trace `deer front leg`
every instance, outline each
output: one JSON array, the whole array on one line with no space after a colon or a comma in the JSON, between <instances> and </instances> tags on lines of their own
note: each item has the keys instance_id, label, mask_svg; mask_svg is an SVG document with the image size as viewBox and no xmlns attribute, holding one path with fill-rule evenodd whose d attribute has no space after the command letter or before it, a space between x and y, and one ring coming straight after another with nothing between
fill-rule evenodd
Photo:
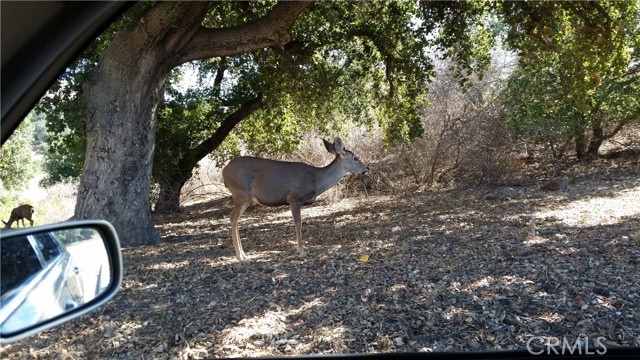
<instances>
[{"instance_id":1,"label":"deer front leg","mask_svg":"<svg viewBox=\"0 0 640 360\"><path fill-rule=\"evenodd\" d=\"M290 206L294 221L297 241L297 250L300 257L307 257L307 254L304 248L302 243L301 222L301 203L297 202L291 202Z\"/></svg>"}]
</instances>

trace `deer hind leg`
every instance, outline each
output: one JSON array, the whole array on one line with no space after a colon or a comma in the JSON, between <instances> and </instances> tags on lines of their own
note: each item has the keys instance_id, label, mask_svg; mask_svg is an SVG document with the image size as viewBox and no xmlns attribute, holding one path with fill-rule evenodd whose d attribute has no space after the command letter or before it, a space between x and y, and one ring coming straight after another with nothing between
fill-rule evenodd
<instances>
[{"instance_id":1,"label":"deer hind leg","mask_svg":"<svg viewBox=\"0 0 640 360\"><path fill-rule=\"evenodd\" d=\"M293 217L294 222L297 241L297 252L300 257L307 257L307 254L305 250L302 242L301 223L301 204L296 202L292 202L290 206Z\"/></svg>"},{"instance_id":2,"label":"deer hind leg","mask_svg":"<svg viewBox=\"0 0 640 360\"><path fill-rule=\"evenodd\" d=\"M232 241L236 257L240 261L244 261L247 257L242 248L241 240L239 235L238 224L239 219L250 204L250 200L248 199L244 202L236 202L234 198L234 206L230 216Z\"/></svg>"}]
</instances>

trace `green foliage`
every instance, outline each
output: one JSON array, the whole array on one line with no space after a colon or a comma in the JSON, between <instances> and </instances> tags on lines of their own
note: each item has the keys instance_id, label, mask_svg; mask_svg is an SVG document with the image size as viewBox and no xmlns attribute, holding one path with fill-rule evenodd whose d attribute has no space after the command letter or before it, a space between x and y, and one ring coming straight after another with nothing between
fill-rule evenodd
<instances>
[{"instance_id":1,"label":"green foliage","mask_svg":"<svg viewBox=\"0 0 640 360\"><path fill-rule=\"evenodd\" d=\"M292 37L300 47L291 49L289 59L271 50L265 50L241 57L245 62L242 78L257 92L265 94L266 106L242 124L239 134L245 139L250 151L257 153L288 151L298 146L303 132L314 128L327 137L341 132L343 128L355 124L371 127L376 122L382 126L389 142L403 142L420 135L422 131L418 111L424 105L425 87L433 67L424 50L427 44L426 37L414 21L418 10L414 2L378 2L358 3L349 1L340 2L315 3L311 11L304 13L295 24Z\"/></svg>"},{"instance_id":2,"label":"green foliage","mask_svg":"<svg viewBox=\"0 0 640 360\"><path fill-rule=\"evenodd\" d=\"M508 110L508 120L512 128L517 134L546 144L556 157L561 157L571 141L576 141L576 152L578 156L588 151L595 155L601 141L612 136L628 123L640 120L638 53L640 20L637 2L622 2L600 3L527 3L506 3L517 16L510 17L507 21L512 27L507 38L512 46L521 50L520 69L509 79L504 97ZM530 41L525 41L527 35L517 39L514 34L526 30Z\"/></svg>"},{"instance_id":3,"label":"green foliage","mask_svg":"<svg viewBox=\"0 0 640 360\"><path fill-rule=\"evenodd\" d=\"M154 177L158 179L166 176L178 168L178 164L188 150L193 148L213 134L223 119L225 112L218 99L211 96L211 89L203 88L190 89L182 93L171 86L167 86L167 99L159 111L156 129L156 154L154 158ZM175 70L169 85L177 85L181 78L180 71Z\"/></svg>"},{"instance_id":4,"label":"green foliage","mask_svg":"<svg viewBox=\"0 0 640 360\"><path fill-rule=\"evenodd\" d=\"M44 153L46 150L48 139L48 135L46 129L46 116L43 114L35 112L32 112L31 116L31 120L34 126L34 135L33 141L34 149L39 153Z\"/></svg>"},{"instance_id":5,"label":"green foliage","mask_svg":"<svg viewBox=\"0 0 640 360\"><path fill-rule=\"evenodd\" d=\"M168 100L159 114L155 163L165 173L177 168L181 157L209 137L229 114L261 93L264 104L241 123L212 156L221 164L240 152L240 144L253 155L288 153L302 145L302 135L313 129L326 136L339 134L354 124L371 127L377 122L382 126L389 142L403 142L420 135L422 130L418 111L424 103L425 87L433 66L423 50L427 44L425 36L415 24L416 4L411 2L372 3L336 2L332 3L316 3L311 11L303 14L292 30L296 46L277 51L266 49L234 57L195 62L200 78L200 84L184 93L176 92L179 76L176 72L167 88ZM264 3L251 3L239 7L235 4L215 3L204 23L210 26L237 25L247 21L268 9ZM224 79L213 86L210 80L223 73ZM155 177L161 175L154 169Z\"/></svg>"},{"instance_id":6,"label":"green foliage","mask_svg":"<svg viewBox=\"0 0 640 360\"><path fill-rule=\"evenodd\" d=\"M82 117L84 109L84 103L78 95L70 95L66 101L62 100L65 95L59 93L54 95L54 99L49 99L40 103L39 110L44 112L44 107L48 101L53 101L49 105L46 118L46 132L48 136L45 158L43 166L48 176L46 181L50 184L78 178L81 173L84 159L85 137ZM68 94L69 88L60 91Z\"/></svg>"},{"instance_id":7,"label":"green foliage","mask_svg":"<svg viewBox=\"0 0 640 360\"><path fill-rule=\"evenodd\" d=\"M489 68L491 61L490 49L496 45L495 40L502 24L496 21L494 11L498 5L495 1L472 0L460 2L422 2L423 31L428 34L437 34L430 43L443 57L451 60L453 73L463 87L467 89L472 85L468 83L469 77L475 74L482 80L482 73Z\"/></svg>"},{"instance_id":8,"label":"green foliage","mask_svg":"<svg viewBox=\"0 0 640 360\"><path fill-rule=\"evenodd\" d=\"M292 30L291 43L234 57L202 60L189 65L198 71L199 85L187 90L178 90L185 67L175 69L166 85L166 101L158 111L154 176L157 181L180 169L180 163L194 148L211 137L228 116L259 95L264 99L261 107L241 122L211 156L220 164L244 150L257 155L288 153L301 145L303 133L313 129L326 137L341 133L354 126L381 126L386 143L407 143L424 133L419 113L426 105L428 82L434 75L432 57L448 58L460 83L468 90L471 74L481 75L490 65L490 51L500 35L505 46L519 53L522 68L510 83L512 126L519 133L563 144L578 130L598 119L633 118L634 101L627 90L636 83L627 75L627 67L638 59L638 1L596 2L505 2L476 0L460 2L417 2L413 1L373 2L338 1L317 2L300 16ZM45 115L49 137L45 167L52 182L80 176L84 154L84 144L82 85L112 39L135 23L142 14L155 6L154 2L144 2L136 5L93 44L61 77L37 109ZM202 25L217 28L241 25L261 17L273 7L275 1L212 2ZM597 117L592 114L594 106L599 108Z\"/></svg>"},{"instance_id":9,"label":"green foliage","mask_svg":"<svg viewBox=\"0 0 640 360\"><path fill-rule=\"evenodd\" d=\"M545 145L551 150L555 157L560 157L575 135L576 129L580 127L582 120L579 114L573 111L573 105L565 100L564 88L557 80L557 75L551 71L527 71L522 69L515 72L509 79L504 94L504 102L508 111L506 118L507 123L517 135Z\"/></svg>"},{"instance_id":10,"label":"green foliage","mask_svg":"<svg viewBox=\"0 0 640 360\"><path fill-rule=\"evenodd\" d=\"M84 124L83 126L84 106L81 88L83 81L88 81L88 74L96 60L88 58L96 58L103 49L99 42L93 44L91 48L85 52L85 56L78 60L62 74L37 105L35 110L40 114L45 114L45 125L47 137L47 145L44 149L45 153L44 168L48 176L46 182L51 184L71 179L77 179L81 173L84 159L85 143Z\"/></svg>"},{"instance_id":11,"label":"green foliage","mask_svg":"<svg viewBox=\"0 0 640 360\"><path fill-rule=\"evenodd\" d=\"M34 132L34 126L31 119L29 115L14 132L10 138L4 143L0 149L0 188L5 197L8 192L19 191L25 188L28 181L33 177L35 164L33 158L33 151L32 151Z\"/></svg>"},{"instance_id":12,"label":"green foliage","mask_svg":"<svg viewBox=\"0 0 640 360\"><path fill-rule=\"evenodd\" d=\"M340 88L347 89L338 107L349 109L349 103L360 98L359 106L349 114L357 123L371 126L374 122L378 122L384 132L386 141L391 143L408 141L423 133L418 113L425 103L427 81L433 74L433 66L425 51L428 44L427 35L419 25L425 19L420 19L418 4L413 2L401 1L388 3L380 2L368 3L367 7L355 2L341 3L341 7L332 7L328 13L337 13L335 21L330 16L328 22L335 28L323 35L329 37L337 37L341 41L328 41L324 51L342 53L345 61L339 64L343 79ZM351 14L348 21L339 21L341 14ZM364 115L369 118L357 118Z\"/></svg>"},{"instance_id":13,"label":"green foliage","mask_svg":"<svg viewBox=\"0 0 640 360\"><path fill-rule=\"evenodd\" d=\"M604 79L601 85L597 87L592 100L594 105L589 114L594 120L612 124L624 125L636 122L640 122L640 73L636 73L631 76L625 76L615 79Z\"/></svg>"},{"instance_id":14,"label":"green foliage","mask_svg":"<svg viewBox=\"0 0 640 360\"><path fill-rule=\"evenodd\" d=\"M167 101L158 114L157 138L154 174L157 178L176 168L183 155L209 137L228 115L259 94L264 97L264 105L243 122L214 156L221 162L238 153L240 143L253 154L289 152L300 146L302 133L314 128L327 137L339 133L355 124L371 127L378 122L388 143L409 141L423 133L419 112L425 103L427 81L433 74L433 66L425 48L434 43L431 32L438 27L440 19L432 19L428 11L411 1L383 2L318 2L298 19L292 30L293 43L281 49L266 49L226 59L212 59L196 63L203 79L214 77L222 64L225 78L214 88L209 83L183 93L176 92L178 70L167 85ZM47 115L47 129L50 135L46 167L52 182L77 177L81 170L84 149L82 83L89 80L88 74L113 38L154 5L145 3L133 7L127 15L101 36L61 78L38 108ZM249 22L263 15L272 8L274 1L252 2L213 2L203 24L210 27L229 27ZM447 53L458 58L461 67L488 54L489 42L486 32L478 27L469 33L469 27L451 27L442 46L454 46L456 36L477 47L480 43L486 51L470 51L463 45ZM478 60L476 66L469 66L469 71L481 69L487 61ZM480 19L479 9L473 19Z\"/></svg>"},{"instance_id":15,"label":"green foliage","mask_svg":"<svg viewBox=\"0 0 640 360\"><path fill-rule=\"evenodd\" d=\"M502 19L509 27L506 38L506 44L519 52L522 67L530 67L534 69L553 68L564 85L571 87L572 91L571 100L575 101L577 106L586 106L587 98L593 94L604 78L620 78L626 72L631 59L632 50L638 46L639 9L637 1L618 1L612 2L512 2L502 3L503 13Z\"/></svg>"}]
</instances>

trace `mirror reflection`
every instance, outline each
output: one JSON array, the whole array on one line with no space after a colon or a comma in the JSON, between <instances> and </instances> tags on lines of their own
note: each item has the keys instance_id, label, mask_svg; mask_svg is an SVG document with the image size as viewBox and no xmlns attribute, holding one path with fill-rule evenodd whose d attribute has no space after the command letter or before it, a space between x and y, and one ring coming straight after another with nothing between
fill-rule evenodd
<instances>
[{"instance_id":1,"label":"mirror reflection","mask_svg":"<svg viewBox=\"0 0 640 360\"><path fill-rule=\"evenodd\" d=\"M111 281L111 273L109 257L101 234L96 228L83 227L58 231L49 231L25 235L7 236L3 234L0 244L1 250L0 267L0 331L5 334L22 330L73 310L97 297L106 290Z\"/></svg>"}]
</instances>

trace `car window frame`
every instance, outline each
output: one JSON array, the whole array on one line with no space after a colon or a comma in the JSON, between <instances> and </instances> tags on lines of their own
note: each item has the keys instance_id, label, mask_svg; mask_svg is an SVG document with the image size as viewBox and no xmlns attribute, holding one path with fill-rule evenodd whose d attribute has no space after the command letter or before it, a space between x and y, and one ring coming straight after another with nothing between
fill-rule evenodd
<instances>
[{"instance_id":1,"label":"car window frame","mask_svg":"<svg viewBox=\"0 0 640 360\"><path fill-rule=\"evenodd\" d=\"M5 96L10 94L3 86L2 93L2 133L0 142L4 143L32 107L37 99L50 86L42 86L42 83L51 83L55 78L66 66L65 62L69 62L86 46L74 45L69 54L65 53L51 70L47 70L48 65L43 67L48 73L40 80L42 71L35 74L32 78L37 79L26 84L27 90L21 93L12 95L14 102L5 101ZM550 358L550 356L534 356L523 351L505 351L501 352L466 353L458 354L454 353L444 354L448 358L460 358L471 359L500 357L504 359L509 358ZM60 318L47 324L47 326L36 326L32 329L24 332L19 337L4 337L0 340L0 344L9 343L36 333L45 329L54 327L80 315L72 314ZM98 30L91 31L85 24L97 23L99 27L106 27L111 21L98 20L94 17L82 17L75 14L74 18L82 19L85 25L78 25L79 31L86 34L96 33ZM404 359L414 358L417 354L408 354L396 353L394 354L374 354L345 356L351 358L375 358ZM612 348L606 357L611 359L610 355L636 355L631 352L639 347L629 348ZM119 244L109 242L109 255L118 254L121 261L117 264L122 264ZM118 276L112 277L111 282L119 282L114 291L116 291L122 278L122 270L120 267ZM118 17L120 10L116 10L105 16L112 17ZM426 358L444 358L436 354L424 354ZM344 357L339 355L328 356L335 359ZM306 358L316 358L316 356L302 356ZM105 301L112 296L104 295ZM113 252L113 246L117 248L117 252ZM106 12L98 14L104 17ZM3 65L3 76L6 70ZM91 311L92 309L87 309L84 313ZM71 226L75 223L66 223Z\"/></svg>"}]
</instances>

